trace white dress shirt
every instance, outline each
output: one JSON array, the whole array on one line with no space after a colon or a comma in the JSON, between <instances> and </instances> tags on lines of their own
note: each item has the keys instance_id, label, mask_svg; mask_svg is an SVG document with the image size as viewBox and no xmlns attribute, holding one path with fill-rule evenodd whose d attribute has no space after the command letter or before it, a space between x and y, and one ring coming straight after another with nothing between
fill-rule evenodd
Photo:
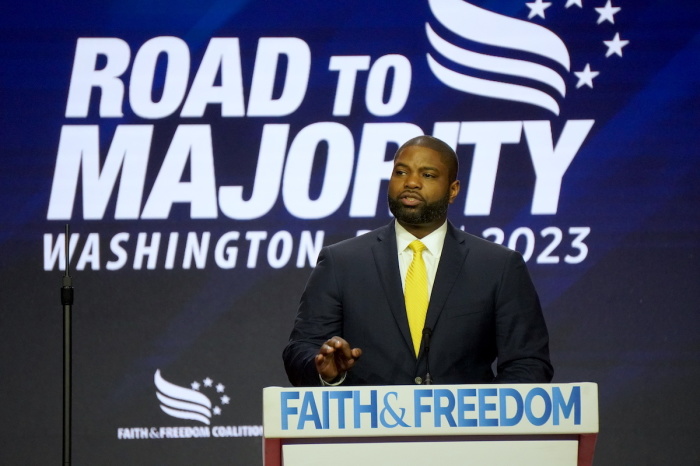
<instances>
[{"instance_id":1,"label":"white dress shirt","mask_svg":"<svg viewBox=\"0 0 700 466\"><path fill-rule=\"evenodd\" d=\"M427 247L423 252L423 257L426 267L428 282L428 295L431 296L433 286L447 231L447 220L444 224L420 240ZM405 282L408 268L413 258L413 251L407 246L414 240L419 239L409 232L396 221L395 226L397 246L402 287L405 287Z\"/></svg>"}]
</instances>

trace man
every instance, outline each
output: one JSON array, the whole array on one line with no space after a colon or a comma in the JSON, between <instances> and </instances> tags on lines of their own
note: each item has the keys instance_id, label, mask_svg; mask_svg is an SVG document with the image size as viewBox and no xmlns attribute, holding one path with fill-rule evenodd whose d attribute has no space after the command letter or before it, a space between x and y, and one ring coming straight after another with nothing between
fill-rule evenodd
<instances>
[{"instance_id":1,"label":"man","mask_svg":"<svg viewBox=\"0 0 700 466\"><path fill-rule=\"evenodd\" d=\"M459 192L457 155L446 143L429 136L421 136L405 142L396 153L388 190L388 203L396 221L372 232L323 248L302 296L296 321L283 357L290 382L296 386L331 385L374 385L423 383L428 367L434 383L485 383L550 382L552 375L548 346L548 335L537 295L522 258L519 253L456 229L447 220L447 209ZM496 376L492 370L494 360L498 363Z\"/></svg>"}]
</instances>

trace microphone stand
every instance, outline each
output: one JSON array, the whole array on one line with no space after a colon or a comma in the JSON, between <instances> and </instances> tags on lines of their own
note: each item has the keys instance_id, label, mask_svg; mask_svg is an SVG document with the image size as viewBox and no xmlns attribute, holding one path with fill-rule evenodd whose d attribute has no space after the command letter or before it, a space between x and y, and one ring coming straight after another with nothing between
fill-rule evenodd
<instances>
[{"instance_id":1,"label":"microphone stand","mask_svg":"<svg viewBox=\"0 0 700 466\"><path fill-rule=\"evenodd\" d=\"M426 326L423 330L424 353L426 360L426 375L423 384L426 385L432 385L433 383L432 376L431 378L429 367L429 359L430 341L432 334L432 330Z\"/></svg>"},{"instance_id":2,"label":"microphone stand","mask_svg":"<svg viewBox=\"0 0 700 466\"><path fill-rule=\"evenodd\" d=\"M62 280L61 297L61 303L63 307L63 415L63 465L71 465L71 401L72 397L71 388L72 371L71 358L71 314L73 302L73 293L72 280L69 273L70 263L69 243L70 229L68 224L65 225L65 253L66 257L65 268L65 273Z\"/></svg>"}]
</instances>

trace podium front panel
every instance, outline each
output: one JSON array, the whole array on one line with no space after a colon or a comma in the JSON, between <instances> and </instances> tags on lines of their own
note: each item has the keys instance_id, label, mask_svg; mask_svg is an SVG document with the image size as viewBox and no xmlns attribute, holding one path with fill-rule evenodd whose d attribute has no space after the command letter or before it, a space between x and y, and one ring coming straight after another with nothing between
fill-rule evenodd
<instances>
[{"instance_id":1,"label":"podium front panel","mask_svg":"<svg viewBox=\"0 0 700 466\"><path fill-rule=\"evenodd\" d=\"M424 466L438 460L448 465L465 464L472 466L511 466L515 464L522 466L573 466L577 464L578 444L577 440L565 440L553 442L548 440L540 440L524 441L448 441L444 442L427 441L366 443L353 443L287 444L281 448L285 466L349 466L384 466L394 464L405 466Z\"/></svg>"},{"instance_id":2,"label":"podium front panel","mask_svg":"<svg viewBox=\"0 0 700 466\"><path fill-rule=\"evenodd\" d=\"M325 464L332 457L334 465L357 464L368 466L375 464L423 464L427 461L443 461L450 465L469 457L469 465L489 464L550 465L583 465L591 463L598 428L597 385L593 383L568 384L462 385L286 388L269 387L264 390L265 466L285 466ZM377 458L383 458L377 463L372 463Z\"/></svg>"}]
</instances>

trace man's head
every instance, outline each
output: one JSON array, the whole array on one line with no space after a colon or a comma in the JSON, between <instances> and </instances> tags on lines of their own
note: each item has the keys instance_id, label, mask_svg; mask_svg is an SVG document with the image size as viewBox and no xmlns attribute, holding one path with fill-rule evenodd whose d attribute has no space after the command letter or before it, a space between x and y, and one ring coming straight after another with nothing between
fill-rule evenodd
<instances>
[{"instance_id":1,"label":"man's head","mask_svg":"<svg viewBox=\"0 0 700 466\"><path fill-rule=\"evenodd\" d=\"M457 179L459 165L458 158L454 150L448 144L437 138L427 135L421 135L413 138L404 143L396 152L394 158L394 163L403 150L404 149L411 146L417 146L431 149L439 153L442 158L443 162L448 168L450 172L449 181L452 182Z\"/></svg>"},{"instance_id":2,"label":"man's head","mask_svg":"<svg viewBox=\"0 0 700 466\"><path fill-rule=\"evenodd\" d=\"M459 191L459 182L456 178L458 170L458 159L453 149L443 142L430 136L419 136L408 141L399 148L394 158L394 168L389 182L388 199L390 209L400 224L417 237L422 238L440 226L446 220L448 205L453 202Z\"/></svg>"}]
</instances>

